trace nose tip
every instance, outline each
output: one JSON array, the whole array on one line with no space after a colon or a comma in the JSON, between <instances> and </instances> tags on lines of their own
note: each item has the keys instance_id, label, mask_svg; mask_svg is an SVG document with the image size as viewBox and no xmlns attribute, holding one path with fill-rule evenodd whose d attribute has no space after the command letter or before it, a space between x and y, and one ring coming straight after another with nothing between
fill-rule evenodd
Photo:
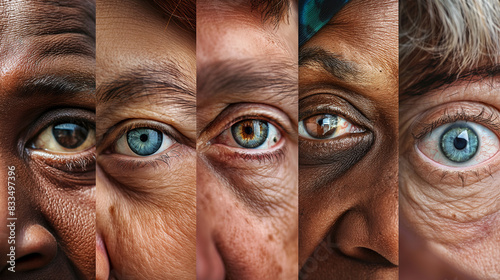
<instances>
[{"instance_id":1,"label":"nose tip","mask_svg":"<svg viewBox=\"0 0 500 280\"><path fill-rule=\"evenodd\" d=\"M221 280L225 279L225 270L224 263L220 254L216 246L214 241L209 232L207 232L205 228L200 228L200 226L197 230L196 262L196 272L198 280Z\"/></svg>"},{"instance_id":2,"label":"nose tip","mask_svg":"<svg viewBox=\"0 0 500 280\"><path fill-rule=\"evenodd\" d=\"M16 271L26 271L39 269L47 265L55 258L57 251L57 243L54 237L47 229L40 225L36 224L27 227L22 231L19 237L16 241Z\"/></svg>"},{"instance_id":3,"label":"nose tip","mask_svg":"<svg viewBox=\"0 0 500 280\"><path fill-rule=\"evenodd\" d=\"M361 212L353 211L349 211L339 222L334 241L337 243L339 251L346 256L367 263L389 266L399 266L397 223L397 216L395 222L388 222L389 216L384 219L379 217L379 220L368 220Z\"/></svg>"}]
</instances>

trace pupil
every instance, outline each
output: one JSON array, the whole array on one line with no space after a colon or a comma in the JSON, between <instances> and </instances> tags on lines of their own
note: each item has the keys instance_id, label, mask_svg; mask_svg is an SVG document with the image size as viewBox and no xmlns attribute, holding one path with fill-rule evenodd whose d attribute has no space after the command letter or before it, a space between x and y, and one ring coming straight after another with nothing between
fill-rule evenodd
<instances>
[{"instance_id":1,"label":"pupil","mask_svg":"<svg viewBox=\"0 0 500 280\"><path fill-rule=\"evenodd\" d=\"M454 147L459 150L463 150L467 145L468 141L467 140L463 138L458 137L454 139Z\"/></svg>"},{"instance_id":2,"label":"pupil","mask_svg":"<svg viewBox=\"0 0 500 280\"><path fill-rule=\"evenodd\" d=\"M244 129L245 134L249 135L253 134L253 127L249 126L246 126Z\"/></svg>"},{"instance_id":3,"label":"pupil","mask_svg":"<svg viewBox=\"0 0 500 280\"><path fill-rule=\"evenodd\" d=\"M146 142L148 139L148 135L144 134L142 134L140 135L140 139L142 142Z\"/></svg>"}]
</instances>

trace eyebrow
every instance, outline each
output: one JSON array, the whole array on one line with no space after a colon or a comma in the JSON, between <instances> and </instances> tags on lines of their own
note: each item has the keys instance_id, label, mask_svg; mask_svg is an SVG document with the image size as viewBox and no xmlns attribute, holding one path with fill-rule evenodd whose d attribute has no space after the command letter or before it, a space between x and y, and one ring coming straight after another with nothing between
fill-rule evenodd
<instances>
[{"instance_id":1,"label":"eyebrow","mask_svg":"<svg viewBox=\"0 0 500 280\"><path fill-rule=\"evenodd\" d=\"M23 98L31 98L40 95L50 95L54 96L69 95L74 95L81 94L86 92L91 95L95 95L95 80L93 76L69 75L64 76L56 75L40 75L32 77L26 79L17 81L16 84L11 91L17 96Z\"/></svg>"},{"instance_id":2,"label":"eyebrow","mask_svg":"<svg viewBox=\"0 0 500 280\"><path fill-rule=\"evenodd\" d=\"M165 63L160 63L142 66L127 72L110 82L103 83L97 87L97 102L102 103L127 103L147 99L154 103L161 101L178 106L187 110L187 113L195 113L196 103L195 81L193 77L188 76L177 63L169 62Z\"/></svg>"},{"instance_id":3,"label":"eyebrow","mask_svg":"<svg viewBox=\"0 0 500 280\"><path fill-rule=\"evenodd\" d=\"M353 62L344 60L340 55L332 53L316 46L311 48L301 48L299 52L299 67L318 66L325 70L333 76L343 81L361 80L361 73L358 69L357 65Z\"/></svg>"},{"instance_id":4,"label":"eyebrow","mask_svg":"<svg viewBox=\"0 0 500 280\"><path fill-rule=\"evenodd\" d=\"M479 82L488 78L489 77L496 77L500 76L500 64L481 67L458 74L456 73L442 73L430 72L426 75L418 82L413 85L407 89L401 92L400 96L413 96L424 95L432 91L443 87L450 86L457 82L467 82L471 83L475 82Z\"/></svg>"},{"instance_id":5,"label":"eyebrow","mask_svg":"<svg viewBox=\"0 0 500 280\"><path fill-rule=\"evenodd\" d=\"M293 103L297 103L298 85L298 70L296 64L279 59L272 62L263 61L258 59L242 59L238 60L224 60L211 63L202 67L197 73L197 84L198 100L211 99L226 95L231 97L240 96L244 98L248 95L255 94L261 96L264 94L271 94L271 97L278 97L279 100L288 100Z\"/></svg>"}]
</instances>

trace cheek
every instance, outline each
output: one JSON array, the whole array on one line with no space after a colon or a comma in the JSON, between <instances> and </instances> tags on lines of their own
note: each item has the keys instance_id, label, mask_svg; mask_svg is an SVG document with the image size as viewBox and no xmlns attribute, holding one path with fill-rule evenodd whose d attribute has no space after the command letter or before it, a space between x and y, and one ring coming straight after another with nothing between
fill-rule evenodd
<instances>
[{"instance_id":1,"label":"cheek","mask_svg":"<svg viewBox=\"0 0 500 280\"><path fill-rule=\"evenodd\" d=\"M195 192L195 170L184 165L184 169L176 169L174 173L161 169L154 172L145 172L151 176L141 174L141 180L134 179L133 188L113 183L102 176L98 176L99 198L99 208L98 227L103 233L112 267L116 276L123 277L141 275L150 279L170 278L175 279L193 278L195 271L196 217L195 210L196 199ZM178 174L174 178L171 174Z\"/></svg>"},{"instance_id":2,"label":"cheek","mask_svg":"<svg viewBox=\"0 0 500 280\"><path fill-rule=\"evenodd\" d=\"M54 228L59 239L58 241L64 249L68 256L85 275L89 277L94 277L95 269L95 187L89 187L84 189L74 190L61 189L53 185L48 180L40 182L45 193L39 196L45 198L40 202L41 212L48 219ZM39 178L44 178L40 175Z\"/></svg>"}]
</instances>

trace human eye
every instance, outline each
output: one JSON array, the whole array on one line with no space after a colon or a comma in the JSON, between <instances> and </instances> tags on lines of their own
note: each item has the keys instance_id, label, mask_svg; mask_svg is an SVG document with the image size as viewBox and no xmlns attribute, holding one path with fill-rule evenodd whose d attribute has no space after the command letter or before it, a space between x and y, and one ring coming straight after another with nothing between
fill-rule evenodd
<instances>
[{"instance_id":1,"label":"human eye","mask_svg":"<svg viewBox=\"0 0 500 280\"><path fill-rule=\"evenodd\" d=\"M230 106L216 118L212 124L205 132L210 140L207 143L210 148L208 155L217 155L216 161L238 164L224 159L233 159L254 160L258 162L266 161L271 162L283 156L283 151L287 145L287 139L290 139L293 129L290 121L284 113L274 107L260 104L242 103Z\"/></svg>"},{"instance_id":2,"label":"human eye","mask_svg":"<svg viewBox=\"0 0 500 280\"><path fill-rule=\"evenodd\" d=\"M299 135L311 139L331 139L339 137L348 134L365 132L365 130L361 128L354 125L342 117L338 115L332 114L318 114L304 119L299 122Z\"/></svg>"},{"instance_id":3,"label":"human eye","mask_svg":"<svg viewBox=\"0 0 500 280\"><path fill-rule=\"evenodd\" d=\"M84 109L69 109L59 109L50 111L39 117L27 135L35 135L29 138L26 147L29 152L29 156L36 161L41 162L51 167L70 173L93 171L95 164L95 113Z\"/></svg>"},{"instance_id":4,"label":"human eye","mask_svg":"<svg viewBox=\"0 0 500 280\"><path fill-rule=\"evenodd\" d=\"M281 135L278 129L272 124L264 120L254 119L245 119L235 123L229 128L225 130L215 139L214 143L224 144L233 147L248 149L258 149L263 150L273 148L281 139Z\"/></svg>"},{"instance_id":5,"label":"human eye","mask_svg":"<svg viewBox=\"0 0 500 280\"><path fill-rule=\"evenodd\" d=\"M125 169L132 169L153 166L155 167L162 163L169 165L171 160L181 155L185 150L187 140L173 127L160 121L143 119L128 119L118 123L107 130L104 134L98 149L98 153L103 156L103 162L111 163L109 160Z\"/></svg>"},{"instance_id":6,"label":"human eye","mask_svg":"<svg viewBox=\"0 0 500 280\"><path fill-rule=\"evenodd\" d=\"M424 155L436 163L446 166L454 167L458 168L475 166L484 162L493 157L499 150L499 139L493 131L480 124L464 121L458 121L439 126L429 133L419 141L417 147Z\"/></svg>"}]
</instances>

